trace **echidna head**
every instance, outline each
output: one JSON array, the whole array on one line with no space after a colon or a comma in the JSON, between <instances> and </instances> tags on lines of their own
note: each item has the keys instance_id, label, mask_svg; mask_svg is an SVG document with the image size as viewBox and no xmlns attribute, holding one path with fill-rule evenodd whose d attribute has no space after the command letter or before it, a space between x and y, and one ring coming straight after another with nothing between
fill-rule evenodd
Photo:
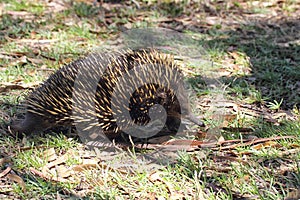
<instances>
[{"instance_id":1,"label":"echidna head","mask_svg":"<svg viewBox=\"0 0 300 200\"><path fill-rule=\"evenodd\" d=\"M21 121L16 121L11 124L11 128L13 132L21 134L22 133L28 134L45 130L51 127L51 123L50 123L41 116L34 113L27 112L25 116L25 119Z\"/></svg>"}]
</instances>

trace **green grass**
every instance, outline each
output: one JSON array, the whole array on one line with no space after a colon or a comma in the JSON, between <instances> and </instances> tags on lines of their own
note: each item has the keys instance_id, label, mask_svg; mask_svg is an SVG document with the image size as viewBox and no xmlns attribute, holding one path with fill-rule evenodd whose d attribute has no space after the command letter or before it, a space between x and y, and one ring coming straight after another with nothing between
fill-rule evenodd
<instances>
[{"instance_id":1,"label":"green grass","mask_svg":"<svg viewBox=\"0 0 300 200\"><path fill-rule=\"evenodd\" d=\"M12 2L11 0L6 8L7 10L20 11L25 11L38 15L42 14L45 11L45 7L42 3L44 2L38 2L38 3L34 1L27 1L23 0L19 1L17 0L13 0Z\"/></svg>"},{"instance_id":2,"label":"green grass","mask_svg":"<svg viewBox=\"0 0 300 200\"><path fill-rule=\"evenodd\" d=\"M89 5L83 2L79 2L81 3L75 3L75 5L73 7L74 11L78 17L95 17L98 13L99 15L99 8L95 7L96 6Z\"/></svg>"}]
</instances>

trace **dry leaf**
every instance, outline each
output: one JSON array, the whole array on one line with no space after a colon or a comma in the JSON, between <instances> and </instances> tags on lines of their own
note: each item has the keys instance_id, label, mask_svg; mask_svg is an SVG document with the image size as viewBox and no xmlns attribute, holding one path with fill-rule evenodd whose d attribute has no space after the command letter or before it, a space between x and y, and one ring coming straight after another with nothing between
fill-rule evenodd
<instances>
[{"instance_id":1,"label":"dry leaf","mask_svg":"<svg viewBox=\"0 0 300 200\"><path fill-rule=\"evenodd\" d=\"M58 165L60 166L56 166L57 176L60 177L65 178L71 176L73 174L72 170L68 169L67 167L63 165Z\"/></svg>"},{"instance_id":2,"label":"dry leaf","mask_svg":"<svg viewBox=\"0 0 300 200\"><path fill-rule=\"evenodd\" d=\"M8 158L1 158L0 161L0 167L2 167L5 163L10 162L10 159Z\"/></svg>"},{"instance_id":3,"label":"dry leaf","mask_svg":"<svg viewBox=\"0 0 300 200\"><path fill-rule=\"evenodd\" d=\"M53 167L62 163L65 163L70 157L70 155L64 154L64 155L59 157L55 160L47 164L45 167L49 169Z\"/></svg>"},{"instance_id":4,"label":"dry leaf","mask_svg":"<svg viewBox=\"0 0 300 200\"><path fill-rule=\"evenodd\" d=\"M24 11L7 11L6 13L10 15L14 18L20 18L18 17L27 18L32 18L33 20L34 16L32 13Z\"/></svg>"},{"instance_id":5,"label":"dry leaf","mask_svg":"<svg viewBox=\"0 0 300 200\"><path fill-rule=\"evenodd\" d=\"M36 72L37 74L36 69L27 69L26 71L27 75L32 76L36 76Z\"/></svg>"},{"instance_id":6,"label":"dry leaf","mask_svg":"<svg viewBox=\"0 0 300 200\"><path fill-rule=\"evenodd\" d=\"M27 60L27 56L23 56L21 57L20 57L16 59L12 60L14 61L8 64L10 66L22 65L27 63L28 61Z\"/></svg>"},{"instance_id":7,"label":"dry leaf","mask_svg":"<svg viewBox=\"0 0 300 200\"><path fill-rule=\"evenodd\" d=\"M160 173L161 172L155 172L149 175L149 180L152 182L159 180L161 180Z\"/></svg>"},{"instance_id":8,"label":"dry leaf","mask_svg":"<svg viewBox=\"0 0 300 200\"><path fill-rule=\"evenodd\" d=\"M95 158L96 159L82 159L82 164L95 164L95 165L99 163L99 160Z\"/></svg>"},{"instance_id":9,"label":"dry leaf","mask_svg":"<svg viewBox=\"0 0 300 200\"><path fill-rule=\"evenodd\" d=\"M0 178L5 176L6 175L11 171L11 167L7 167L5 170L0 173Z\"/></svg>"},{"instance_id":10,"label":"dry leaf","mask_svg":"<svg viewBox=\"0 0 300 200\"><path fill-rule=\"evenodd\" d=\"M23 86L18 84L5 83L1 83L0 88L0 92L3 93L1 92L6 92L10 90L12 90L19 89L17 90L23 89L27 89Z\"/></svg>"},{"instance_id":11,"label":"dry leaf","mask_svg":"<svg viewBox=\"0 0 300 200\"><path fill-rule=\"evenodd\" d=\"M26 187L25 183L21 177L17 175L13 174L8 174L7 177L11 180L19 184L21 187L24 193L26 192Z\"/></svg>"},{"instance_id":12,"label":"dry leaf","mask_svg":"<svg viewBox=\"0 0 300 200\"><path fill-rule=\"evenodd\" d=\"M278 142L272 141L269 141L262 143L252 146L252 149L259 150L263 148L270 147L278 147L282 146L277 143Z\"/></svg>"},{"instance_id":13,"label":"dry leaf","mask_svg":"<svg viewBox=\"0 0 300 200\"><path fill-rule=\"evenodd\" d=\"M218 144L222 144L225 140L226 139L222 136L221 135L218 139Z\"/></svg>"},{"instance_id":14,"label":"dry leaf","mask_svg":"<svg viewBox=\"0 0 300 200\"><path fill-rule=\"evenodd\" d=\"M234 149L238 147L246 146L250 146L255 144L263 142L279 140L284 139L295 139L295 136L276 136L278 137L265 138L261 138L250 140L246 140L247 141L246 143L245 140L239 140L241 141L239 142L241 143L236 144L231 145L223 147L221 147L218 149L225 150L230 149ZM245 143L242 143L241 142L243 142ZM225 142L227 142L226 140Z\"/></svg>"},{"instance_id":15,"label":"dry leaf","mask_svg":"<svg viewBox=\"0 0 300 200\"><path fill-rule=\"evenodd\" d=\"M44 157L43 155L44 158L47 162L52 161L56 159L57 159L58 156L56 155L55 150L54 148L52 148L45 150L43 153Z\"/></svg>"},{"instance_id":16,"label":"dry leaf","mask_svg":"<svg viewBox=\"0 0 300 200\"><path fill-rule=\"evenodd\" d=\"M32 174L33 172L33 174L38 176L44 179L45 180L50 180L58 182L67 182L74 183L71 181L66 180L68 179L64 179L60 177L58 177L55 175L50 174L54 172L52 170L51 172L48 168L48 172L43 173L31 167L30 170ZM42 168L45 170L46 170L46 168ZM56 174L56 172L53 173Z\"/></svg>"},{"instance_id":17,"label":"dry leaf","mask_svg":"<svg viewBox=\"0 0 300 200\"><path fill-rule=\"evenodd\" d=\"M72 170L76 172L81 172L85 170L97 168L97 165L95 164L80 164L82 165L77 165L72 167Z\"/></svg>"},{"instance_id":18,"label":"dry leaf","mask_svg":"<svg viewBox=\"0 0 300 200\"><path fill-rule=\"evenodd\" d=\"M73 158L75 157L75 153L74 151L70 149L71 150L69 150L63 155L59 157L55 160L52 162L48 163L45 167L49 168L49 169L53 167L62 163L65 163L69 158Z\"/></svg>"}]
</instances>

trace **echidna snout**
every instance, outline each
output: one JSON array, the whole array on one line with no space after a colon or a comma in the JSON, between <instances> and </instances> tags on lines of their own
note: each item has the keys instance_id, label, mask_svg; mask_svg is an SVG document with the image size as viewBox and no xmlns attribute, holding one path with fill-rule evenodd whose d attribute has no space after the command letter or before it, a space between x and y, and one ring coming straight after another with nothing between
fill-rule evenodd
<instances>
[{"instance_id":1,"label":"echidna snout","mask_svg":"<svg viewBox=\"0 0 300 200\"><path fill-rule=\"evenodd\" d=\"M51 127L53 125L50 123L41 116L33 113L27 112L26 112L24 120L20 121L19 120L12 123L11 126L12 131L16 133L23 133L27 134L34 133L36 132L45 130Z\"/></svg>"}]
</instances>

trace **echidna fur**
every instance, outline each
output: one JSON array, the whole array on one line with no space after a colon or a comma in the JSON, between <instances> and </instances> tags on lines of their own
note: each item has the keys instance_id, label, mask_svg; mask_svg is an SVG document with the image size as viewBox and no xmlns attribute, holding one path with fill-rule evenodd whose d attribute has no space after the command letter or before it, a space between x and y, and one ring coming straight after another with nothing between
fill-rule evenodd
<instances>
[{"instance_id":1,"label":"echidna fur","mask_svg":"<svg viewBox=\"0 0 300 200\"><path fill-rule=\"evenodd\" d=\"M15 132L29 134L58 126L69 126L84 123L85 131L91 130L99 126L110 140L118 137L123 130L129 129L133 124L144 125L151 120L149 116L149 110L153 105L158 104L162 105L167 113L167 117L164 131L169 134L178 130L181 123L182 115L189 115L189 107L187 97L182 94L182 74L171 56L162 54L152 49L148 50L128 51L111 55L95 53L64 66L48 78L41 86L36 89L27 97L26 102L27 111L24 120L18 123L13 123L12 128ZM129 98L124 93L128 84L136 88L134 92ZM123 117L123 110L128 110L132 119L129 120ZM146 80L147 83L141 86L135 82L139 79ZM127 77L125 84L120 84L120 78ZM112 97L115 93L119 95L115 98ZM150 67L152 73L147 73ZM117 120L123 121L120 125ZM163 73L164 77L160 77ZM179 98L184 100L179 101Z\"/></svg>"}]
</instances>

